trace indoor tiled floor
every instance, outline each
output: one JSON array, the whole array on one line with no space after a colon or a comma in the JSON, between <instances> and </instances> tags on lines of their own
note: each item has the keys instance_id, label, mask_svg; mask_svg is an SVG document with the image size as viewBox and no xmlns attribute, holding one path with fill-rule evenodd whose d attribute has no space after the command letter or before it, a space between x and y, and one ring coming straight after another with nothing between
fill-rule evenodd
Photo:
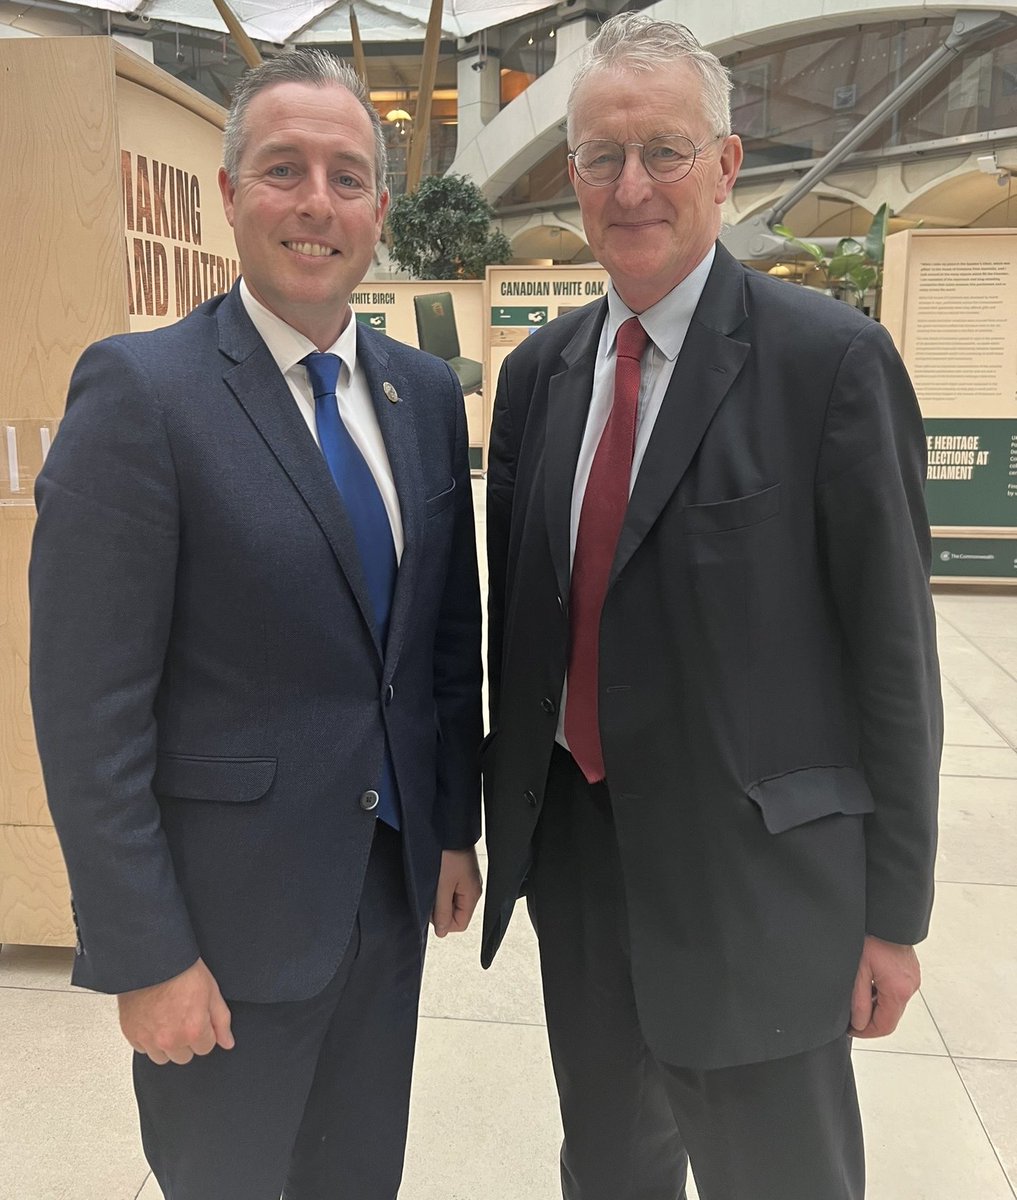
<instances>
[{"instance_id":1,"label":"indoor tiled floor","mask_svg":"<svg viewBox=\"0 0 1017 1200\"><path fill-rule=\"evenodd\" d=\"M896 1035L883 1042L867 1042L855 1055L867 1139L871 1200L1013 1200L1017 1193L1017 785L1017 594L937 595L947 723L937 904L931 936L922 949L924 984ZM426 971L409 1147L402 1200L555 1200L560 1130L543 1030L534 938L521 912L493 968L484 974L478 966L479 930L431 944ZM69 952L7 946L0 953L0 1200L160 1200L141 1153L129 1086L129 1054L118 1035L112 1001L68 987Z\"/></svg>"}]
</instances>

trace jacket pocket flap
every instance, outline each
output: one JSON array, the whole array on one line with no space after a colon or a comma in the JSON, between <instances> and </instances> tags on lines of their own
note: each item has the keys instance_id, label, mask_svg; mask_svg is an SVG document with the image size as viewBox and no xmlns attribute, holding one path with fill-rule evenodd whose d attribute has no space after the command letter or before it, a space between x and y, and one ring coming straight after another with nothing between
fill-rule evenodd
<instances>
[{"instance_id":1,"label":"jacket pocket flap","mask_svg":"<svg viewBox=\"0 0 1017 1200\"><path fill-rule=\"evenodd\" d=\"M242 803L254 801L265 795L271 786L276 772L276 758L228 758L159 754L152 786L155 793L159 796L187 799Z\"/></svg>"},{"instance_id":2,"label":"jacket pocket flap","mask_svg":"<svg viewBox=\"0 0 1017 1200\"><path fill-rule=\"evenodd\" d=\"M780 510L780 484L775 484L759 492L726 500L702 504L688 505L681 511L680 518L685 533L695 534L727 531L759 524L778 514Z\"/></svg>"},{"instance_id":3,"label":"jacket pocket flap","mask_svg":"<svg viewBox=\"0 0 1017 1200\"><path fill-rule=\"evenodd\" d=\"M455 499L456 485L455 480L451 478L449 487L437 495L427 498L425 507L427 518L433 517L453 503Z\"/></svg>"},{"instance_id":4,"label":"jacket pocket flap","mask_svg":"<svg viewBox=\"0 0 1017 1200\"><path fill-rule=\"evenodd\" d=\"M823 766L804 768L759 781L748 788L748 797L760 808L765 826L770 833L776 834L831 814L861 814L873 812L875 804L863 774L855 768L839 766Z\"/></svg>"}]
</instances>

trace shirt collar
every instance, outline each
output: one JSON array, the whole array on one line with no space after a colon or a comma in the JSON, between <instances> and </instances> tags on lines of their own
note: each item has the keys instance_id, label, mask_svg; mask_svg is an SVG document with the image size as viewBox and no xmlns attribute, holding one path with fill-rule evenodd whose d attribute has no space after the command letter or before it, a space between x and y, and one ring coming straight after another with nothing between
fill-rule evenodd
<instances>
[{"instance_id":1,"label":"shirt collar","mask_svg":"<svg viewBox=\"0 0 1017 1200\"><path fill-rule=\"evenodd\" d=\"M701 262L680 282L658 302L640 314L634 314L619 296L612 282L607 289L608 309L607 326L608 346L613 348L618 329L624 321L636 315L653 343L669 361L673 361L679 353L713 264L716 247L713 243Z\"/></svg>"},{"instance_id":2,"label":"shirt collar","mask_svg":"<svg viewBox=\"0 0 1017 1200\"><path fill-rule=\"evenodd\" d=\"M264 306L251 292L245 280L241 278L239 291L242 302L248 315L283 375L292 371L306 355L316 351L317 347L306 337ZM357 341L355 316L351 310L347 324L327 352L338 355L342 361L341 379L347 384L356 366Z\"/></svg>"}]
</instances>

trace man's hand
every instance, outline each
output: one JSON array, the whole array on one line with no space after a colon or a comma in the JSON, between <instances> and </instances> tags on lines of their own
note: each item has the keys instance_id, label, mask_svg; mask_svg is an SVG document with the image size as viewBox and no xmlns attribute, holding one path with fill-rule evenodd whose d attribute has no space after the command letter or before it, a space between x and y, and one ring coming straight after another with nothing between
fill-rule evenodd
<instances>
[{"instance_id":1,"label":"man's hand","mask_svg":"<svg viewBox=\"0 0 1017 1200\"><path fill-rule=\"evenodd\" d=\"M443 850L436 897L431 919L436 935L443 938L448 932L462 932L466 930L482 892L482 882L475 849L461 851Z\"/></svg>"},{"instance_id":2,"label":"man's hand","mask_svg":"<svg viewBox=\"0 0 1017 1200\"><path fill-rule=\"evenodd\" d=\"M200 958L192 966L177 976L157 985L124 993L118 996L120 1023L124 1035L137 1052L145 1054L159 1066L167 1063L186 1064L195 1055L208 1055L217 1045L225 1050L233 1049L234 1041L231 1031L231 1014L211 973Z\"/></svg>"},{"instance_id":3,"label":"man's hand","mask_svg":"<svg viewBox=\"0 0 1017 1200\"><path fill-rule=\"evenodd\" d=\"M909 1000L920 987L921 979L919 962L914 947L887 942L872 936L866 936L852 995L850 1035L861 1038L873 1038L888 1035L894 1031Z\"/></svg>"}]
</instances>

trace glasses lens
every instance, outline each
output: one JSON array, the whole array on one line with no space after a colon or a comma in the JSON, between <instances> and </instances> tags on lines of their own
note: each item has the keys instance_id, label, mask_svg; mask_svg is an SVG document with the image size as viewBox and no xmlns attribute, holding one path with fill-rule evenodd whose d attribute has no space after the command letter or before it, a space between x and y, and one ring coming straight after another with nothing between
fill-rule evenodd
<instances>
[{"instance_id":1,"label":"glasses lens","mask_svg":"<svg viewBox=\"0 0 1017 1200\"><path fill-rule=\"evenodd\" d=\"M673 182L681 179L691 171L696 155L696 148L691 140L681 135L666 135L652 139L645 144L642 153L644 166L653 179L663 182Z\"/></svg>"},{"instance_id":2,"label":"glasses lens","mask_svg":"<svg viewBox=\"0 0 1017 1200\"><path fill-rule=\"evenodd\" d=\"M620 176L625 160L625 153L623 147L613 141L590 141L580 145L574 153L574 162L580 177L591 184L602 185L614 182Z\"/></svg>"}]
</instances>

